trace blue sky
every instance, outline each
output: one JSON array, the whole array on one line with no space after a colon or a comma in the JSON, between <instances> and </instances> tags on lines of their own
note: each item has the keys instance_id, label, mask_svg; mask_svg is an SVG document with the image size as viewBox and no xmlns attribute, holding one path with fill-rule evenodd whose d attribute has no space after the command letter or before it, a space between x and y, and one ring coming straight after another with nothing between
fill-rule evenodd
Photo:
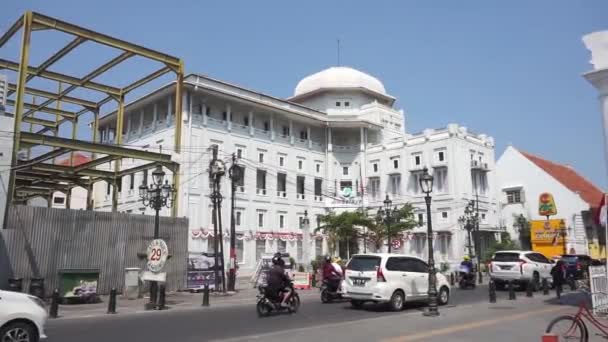
<instances>
[{"instance_id":1,"label":"blue sky","mask_svg":"<svg viewBox=\"0 0 608 342\"><path fill-rule=\"evenodd\" d=\"M417 1L162 1L3 0L0 15L0 32L5 31L24 10L30 9L184 58L187 72L201 73L280 97L288 97L299 80L307 75L336 64L336 39L341 39L342 64L354 67L374 75L382 81L390 94L398 98L397 107L405 109L407 131L416 132L428 127L441 127L454 122L495 137L497 158L508 144L557 162L570 164L599 186L607 188L599 105L596 90L580 76L591 68L590 57L581 40L583 35L592 31L608 29L608 0ZM84 45L82 52L56 67L56 71L85 70L86 64L99 65L111 56ZM43 59L68 39L36 32L32 43L42 52L32 57L33 64ZM135 61L104 81L122 82L121 76L134 77L145 74L143 67ZM18 40L14 39L0 53L0 57L16 57Z\"/></svg>"}]
</instances>

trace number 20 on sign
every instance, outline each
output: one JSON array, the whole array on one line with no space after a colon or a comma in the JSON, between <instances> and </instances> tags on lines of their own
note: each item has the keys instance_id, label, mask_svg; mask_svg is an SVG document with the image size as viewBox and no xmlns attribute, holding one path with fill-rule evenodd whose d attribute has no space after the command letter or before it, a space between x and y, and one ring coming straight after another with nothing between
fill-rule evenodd
<instances>
[{"instance_id":1,"label":"number 20 on sign","mask_svg":"<svg viewBox=\"0 0 608 342\"><path fill-rule=\"evenodd\" d=\"M161 239L154 239L149 245L147 249L147 265L149 270L153 272L160 272L164 266L167 259L168 253L168 249L167 245L165 241Z\"/></svg>"}]
</instances>

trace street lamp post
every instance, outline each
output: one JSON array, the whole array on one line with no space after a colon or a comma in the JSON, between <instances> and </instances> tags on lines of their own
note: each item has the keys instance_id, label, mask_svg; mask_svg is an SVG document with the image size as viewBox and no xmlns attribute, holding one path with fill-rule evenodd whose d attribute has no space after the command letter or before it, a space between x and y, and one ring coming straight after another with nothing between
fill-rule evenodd
<instances>
[{"instance_id":1,"label":"street lamp post","mask_svg":"<svg viewBox=\"0 0 608 342\"><path fill-rule=\"evenodd\" d=\"M566 225L564 220L562 219L559 224L559 233L561 234L563 241L563 255L569 254L567 252L567 239L566 241L567 235L567 231Z\"/></svg>"},{"instance_id":2,"label":"street lamp post","mask_svg":"<svg viewBox=\"0 0 608 342\"><path fill-rule=\"evenodd\" d=\"M154 234L153 239L159 239L159 216L160 210L164 207L171 208L174 200L176 191L174 185L169 185L168 180L164 180L165 173L163 170L161 165L158 165L152 173L153 183L147 186L143 181L139 188L139 193L140 199L144 206L152 208L155 212ZM158 285L156 281L150 283L150 303L156 305L157 299L157 289Z\"/></svg>"},{"instance_id":3,"label":"street lamp post","mask_svg":"<svg viewBox=\"0 0 608 342\"><path fill-rule=\"evenodd\" d=\"M236 199L235 195L236 191L236 185L242 176L242 169L236 162L236 156L233 152L232 157L232 164L228 171L229 171L229 177L231 181L231 211L230 234L230 267L228 281L228 291L235 292L236 282L236 236L235 211Z\"/></svg>"},{"instance_id":4,"label":"street lamp post","mask_svg":"<svg viewBox=\"0 0 608 342\"><path fill-rule=\"evenodd\" d=\"M467 232L467 237L468 241L467 245L468 253L469 258L473 258L473 251L472 238L471 234L474 227L474 219L473 212L474 210L470 202L465 208L464 215L458 219L459 222Z\"/></svg>"},{"instance_id":5,"label":"street lamp post","mask_svg":"<svg viewBox=\"0 0 608 342\"><path fill-rule=\"evenodd\" d=\"M310 264L310 222L308 216L308 212L306 209L304 212L304 216L302 219L302 227L301 225L302 233L302 260L305 266L305 270L308 271Z\"/></svg>"},{"instance_id":6,"label":"street lamp post","mask_svg":"<svg viewBox=\"0 0 608 342\"><path fill-rule=\"evenodd\" d=\"M423 175L420 179L420 185L422 190L425 194L425 199L427 211L427 230L428 252L428 265L429 269L428 280L428 290L427 295L429 299L429 304L428 311L424 312L425 316L435 317L439 315L437 298L436 273L433 251L433 235L431 219L431 194L433 187L433 176L429 173L427 168L425 167L423 171Z\"/></svg>"},{"instance_id":7,"label":"street lamp post","mask_svg":"<svg viewBox=\"0 0 608 342\"><path fill-rule=\"evenodd\" d=\"M387 239L388 253L391 253L392 246L391 235L391 228L392 214L396 214L396 207L391 214L391 210L392 202L387 193L385 200L383 201L384 205L384 209L380 208L378 211L377 217L380 222L384 221L387 226Z\"/></svg>"}]
</instances>

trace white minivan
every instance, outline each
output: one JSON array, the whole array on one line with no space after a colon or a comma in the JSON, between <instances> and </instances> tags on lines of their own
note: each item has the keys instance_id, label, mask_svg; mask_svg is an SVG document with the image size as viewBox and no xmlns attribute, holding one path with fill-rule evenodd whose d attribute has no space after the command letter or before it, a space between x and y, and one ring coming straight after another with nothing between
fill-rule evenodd
<instances>
[{"instance_id":1,"label":"white minivan","mask_svg":"<svg viewBox=\"0 0 608 342\"><path fill-rule=\"evenodd\" d=\"M4 291L0 290L0 341L38 342L41 339L47 338L44 332L44 327L47 317L45 303L37 297L22 293Z\"/></svg>"},{"instance_id":2,"label":"white minivan","mask_svg":"<svg viewBox=\"0 0 608 342\"><path fill-rule=\"evenodd\" d=\"M350 299L352 306L358 308L366 302L388 303L393 311L398 311L402 309L405 302L416 301L428 301L428 265L422 260L413 256L383 253L376 254L358 254L353 256L347 266L343 287L345 297ZM438 303L443 306L449 302L450 290L449 281L440 273L436 273L438 297Z\"/></svg>"}]
</instances>

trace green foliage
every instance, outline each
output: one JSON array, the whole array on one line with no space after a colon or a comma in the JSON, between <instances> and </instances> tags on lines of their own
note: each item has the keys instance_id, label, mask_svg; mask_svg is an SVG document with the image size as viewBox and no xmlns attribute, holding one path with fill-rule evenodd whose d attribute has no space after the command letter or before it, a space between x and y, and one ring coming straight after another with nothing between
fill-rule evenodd
<instances>
[{"instance_id":1,"label":"green foliage","mask_svg":"<svg viewBox=\"0 0 608 342\"><path fill-rule=\"evenodd\" d=\"M329 250L331 255L334 255L338 241L354 239L359 236L359 232L355 226L359 226L365 223L366 218L361 212L357 211L353 212L343 212L339 214L332 212L326 215L321 216L320 220L322 225L315 230L317 232L322 230L326 236Z\"/></svg>"},{"instance_id":2,"label":"green foliage","mask_svg":"<svg viewBox=\"0 0 608 342\"><path fill-rule=\"evenodd\" d=\"M380 250L384 242L392 239L405 231L410 230L417 226L418 224L417 220L415 219L413 206L411 204L407 203L392 213L391 219L391 223L388 225L384 218L379 217L369 218L361 225L366 227L366 238L374 244L376 251Z\"/></svg>"},{"instance_id":3,"label":"green foliage","mask_svg":"<svg viewBox=\"0 0 608 342\"><path fill-rule=\"evenodd\" d=\"M495 242L487 249L485 251L484 255L482 256L482 260L484 263L489 261L493 255L496 251L507 250L515 250L520 249L520 245L516 242L512 241L509 233L501 233L501 242Z\"/></svg>"},{"instance_id":4,"label":"green foliage","mask_svg":"<svg viewBox=\"0 0 608 342\"><path fill-rule=\"evenodd\" d=\"M305 269L304 265L300 264L298 266L298 272L305 272Z\"/></svg>"},{"instance_id":5,"label":"green foliage","mask_svg":"<svg viewBox=\"0 0 608 342\"><path fill-rule=\"evenodd\" d=\"M450 269L450 264L446 262L442 262L440 265L440 270L438 270L442 273L447 273Z\"/></svg>"},{"instance_id":6,"label":"green foliage","mask_svg":"<svg viewBox=\"0 0 608 342\"><path fill-rule=\"evenodd\" d=\"M311 266L313 270L313 272L315 272L323 265L324 257L322 256L318 256L313 260L311 262Z\"/></svg>"},{"instance_id":7,"label":"green foliage","mask_svg":"<svg viewBox=\"0 0 608 342\"><path fill-rule=\"evenodd\" d=\"M531 250L531 224L527 218L522 215L517 215L513 214L515 228L519 231L519 240L521 248L525 250Z\"/></svg>"}]
</instances>

